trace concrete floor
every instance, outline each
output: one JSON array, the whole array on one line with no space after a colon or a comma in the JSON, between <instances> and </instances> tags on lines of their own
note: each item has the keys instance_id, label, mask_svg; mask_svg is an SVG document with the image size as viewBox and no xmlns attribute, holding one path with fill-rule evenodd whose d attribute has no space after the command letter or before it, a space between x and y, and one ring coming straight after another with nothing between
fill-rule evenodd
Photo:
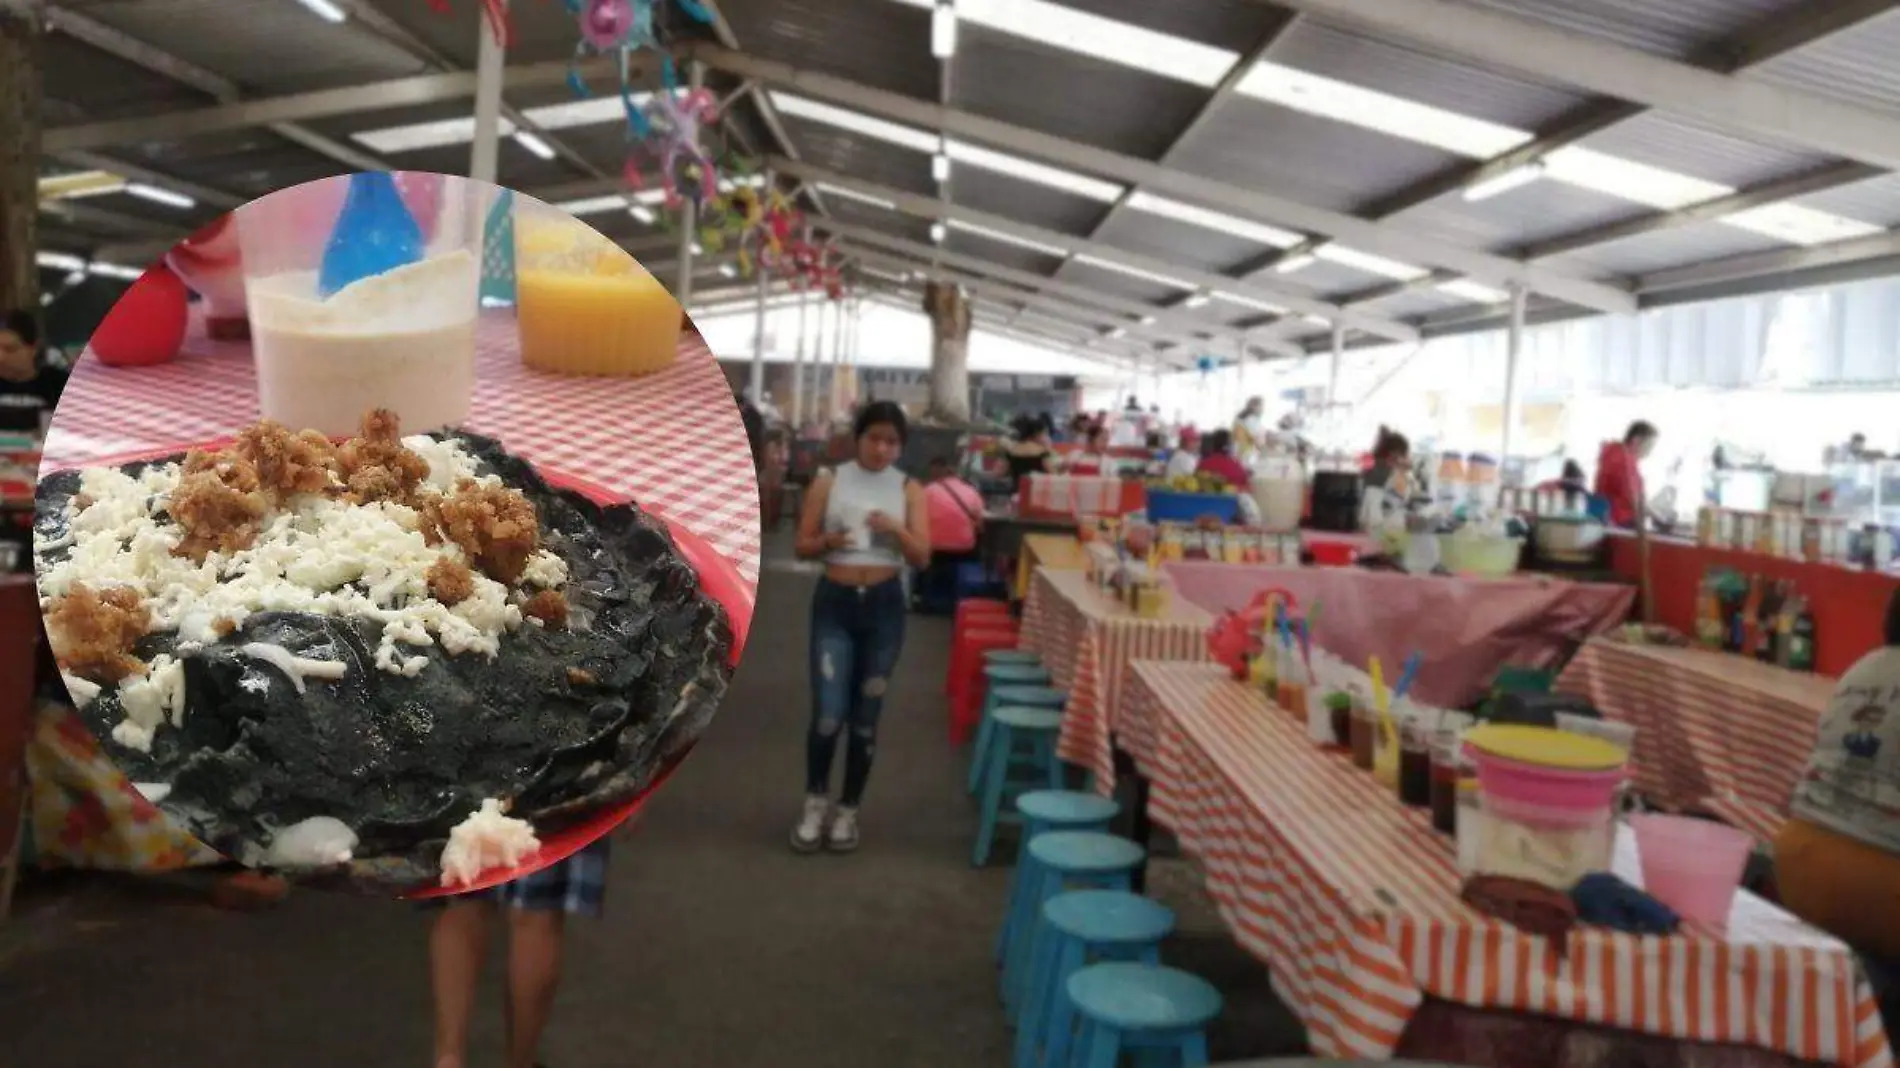
<instances>
[{"instance_id":1,"label":"concrete floor","mask_svg":"<svg viewBox=\"0 0 1900 1068\"><path fill-rule=\"evenodd\" d=\"M1008 857L979 872L967 863L975 816L960 787L964 759L945 744L942 687L949 621L915 617L886 709L878 765L864 811L864 848L854 856L795 857L784 843L801 792L807 611L812 575L769 564L751 647L724 708L700 750L655 801L635 838L618 843L605 920L571 927L568 972L544 1055L551 1068L701 1068L756 1065L777 1068L1000 1068L1008 1063L1009 1036L997 1003L988 946L1004 901ZM425 1065L429 1054L424 915L401 904L301 891L263 914L226 914L147 882L86 877L27 883L17 918L0 932L0 1064L89 1068L264 1063L280 1068ZM1231 945L1185 861L1157 862L1151 890L1181 911L1183 931L1164 952L1173 962L1211 978L1229 995L1229 1011L1212 1036L1216 1060L1301 1053L1300 1030L1268 992L1264 968ZM499 1011L478 1024L476 1065L499 1064Z\"/></svg>"}]
</instances>

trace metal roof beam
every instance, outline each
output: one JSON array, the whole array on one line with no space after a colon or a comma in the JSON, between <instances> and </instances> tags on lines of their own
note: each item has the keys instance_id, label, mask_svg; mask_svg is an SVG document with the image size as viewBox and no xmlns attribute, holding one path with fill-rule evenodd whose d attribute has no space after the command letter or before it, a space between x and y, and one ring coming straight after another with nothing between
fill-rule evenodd
<instances>
[{"instance_id":1,"label":"metal roof beam","mask_svg":"<svg viewBox=\"0 0 1900 1068\"><path fill-rule=\"evenodd\" d=\"M1358 248L1404 260L1460 270L1481 281L1504 288L1516 284L1598 310L1623 313L1635 310L1634 297L1621 287L1499 257L1386 224L1373 223L1339 212L1313 208L1260 190L1245 188L1037 131L822 74L699 43L689 51L714 69L780 86L935 132L968 138L1077 170L1148 188L1261 220L1335 237ZM1234 288L1233 279L1207 274L1224 288ZM1273 303L1293 306L1284 296ZM1373 329L1360 323L1351 323L1356 329Z\"/></svg>"},{"instance_id":2,"label":"metal roof beam","mask_svg":"<svg viewBox=\"0 0 1900 1068\"><path fill-rule=\"evenodd\" d=\"M48 11L48 26L92 47L156 74L204 93L221 103L238 102L242 96L240 88L233 81L78 12L62 7L50 7ZM385 170L387 165L375 157L348 147L292 122L270 126L273 133L356 170Z\"/></svg>"},{"instance_id":3,"label":"metal roof beam","mask_svg":"<svg viewBox=\"0 0 1900 1068\"><path fill-rule=\"evenodd\" d=\"M1193 339L1194 344L1208 343L1194 335L1205 332L1214 341L1247 341L1257 348L1291 356L1299 351L1295 347L1260 344L1229 326L1189 312L1172 311L1154 304L1102 292L1094 288L1003 265L986 259L942 250L864 226L825 220L817 222L818 228L855 244L878 246L887 251L924 257L935 254L943 265L1066 298L1073 303L1093 306L1136 318L1153 317L1156 324Z\"/></svg>"},{"instance_id":4,"label":"metal roof beam","mask_svg":"<svg viewBox=\"0 0 1900 1068\"><path fill-rule=\"evenodd\" d=\"M802 159L802 155L791 138L769 94L753 80L745 79L743 89L750 97L761 121L784 155L793 159ZM712 16L714 34L724 47L736 51L740 50L740 43L716 0L700 0ZM822 197L815 189L808 194L820 214L829 214L829 210Z\"/></svg>"},{"instance_id":5,"label":"metal roof beam","mask_svg":"<svg viewBox=\"0 0 1900 1068\"><path fill-rule=\"evenodd\" d=\"M779 174L838 187L891 203L905 213L936 221L965 223L1075 255L1083 255L1131 270L1181 281L1187 287L1217 289L1309 314L1332 318L1342 316L1356 328L1402 341L1417 341L1417 330L1394 319L1344 310L1321 300L1261 284L1237 281L1205 270L1131 252L1065 233L1054 231L899 190L860 181L840 173L776 157L767 162Z\"/></svg>"},{"instance_id":6,"label":"metal roof beam","mask_svg":"<svg viewBox=\"0 0 1900 1068\"><path fill-rule=\"evenodd\" d=\"M1816 93L1718 73L1461 0L1273 0L1303 12L1537 79L1580 87L1599 94L1762 136L1780 143L1891 169L1900 168L1900 117Z\"/></svg>"},{"instance_id":7,"label":"metal roof beam","mask_svg":"<svg viewBox=\"0 0 1900 1068\"><path fill-rule=\"evenodd\" d=\"M1818 246L1790 248L1743 254L1683 267L1666 269L1638 277L1639 291L1645 296L1676 289L1704 286L1773 274L1779 274L1890 256L1900 255L1900 230L1890 230L1881 233Z\"/></svg>"}]
</instances>

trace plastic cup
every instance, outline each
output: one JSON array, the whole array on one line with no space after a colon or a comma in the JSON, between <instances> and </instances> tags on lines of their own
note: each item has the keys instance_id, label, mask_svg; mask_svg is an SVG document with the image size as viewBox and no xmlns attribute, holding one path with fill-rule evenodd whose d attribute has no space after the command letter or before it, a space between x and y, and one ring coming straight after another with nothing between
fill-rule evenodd
<instances>
[{"instance_id":1,"label":"plastic cup","mask_svg":"<svg viewBox=\"0 0 1900 1068\"><path fill-rule=\"evenodd\" d=\"M1685 920L1715 927L1725 927L1738 888L1754 846L1753 838L1744 832L1707 820L1660 814L1636 814L1629 819L1638 846L1641 872L1646 892L1673 910Z\"/></svg>"},{"instance_id":2,"label":"plastic cup","mask_svg":"<svg viewBox=\"0 0 1900 1068\"><path fill-rule=\"evenodd\" d=\"M537 370L578 375L628 377L670 368L676 358L684 318L679 304L661 282L648 273L632 255L582 221L564 211L529 197L517 195L515 203L516 296L523 363Z\"/></svg>"},{"instance_id":3,"label":"plastic cup","mask_svg":"<svg viewBox=\"0 0 1900 1068\"><path fill-rule=\"evenodd\" d=\"M350 285L325 300L318 293L318 270L349 186L348 175L322 179L281 190L246 204L236 211L262 416L296 429L313 429L338 438L356 433L366 412L383 407L398 413L405 433L457 426L467 418L472 394L484 210L496 187L446 175L399 171L395 181L424 238L423 260Z\"/></svg>"}]
</instances>

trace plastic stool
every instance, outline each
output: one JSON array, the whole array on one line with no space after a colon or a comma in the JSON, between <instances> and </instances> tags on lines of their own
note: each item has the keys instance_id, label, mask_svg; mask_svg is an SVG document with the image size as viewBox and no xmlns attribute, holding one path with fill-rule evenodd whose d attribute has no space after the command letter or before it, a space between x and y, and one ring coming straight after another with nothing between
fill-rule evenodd
<instances>
[{"instance_id":1,"label":"plastic stool","mask_svg":"<svg viewBox=\"0 0 1900 1068\"><path fill-rule=\"evenodd\" d=\"M1029 946L1045 903L1067 889L1094 889L1131 890L1134 873L1145 862L1146 851L1133 841L1103 832L1081 831L1053 831L1030 838L1018 876L1024 890L1014 900L1014 932L1006 949L1001 981L1003 1000L1012 1019L1016 1019L1023 997L1029 963Z\"/></svg>"},{"instance_id":2,"label":"plastic stool","mask_svg":"<svg viewBox=\"0 0 1900 1068\"><path fill-rule=\"evenodd\" d=\"M1062 709L1066 707L1067 695L1065 691L1042 685L994 684L988 687L981 706L980 720L976 733L976 743L971 752L971 764L967 776L967 790L973 794L977 791L991 750L992 722L991 713L994 708L1007 704L1023 707Z\"/></svg>"},{"instance_id":3,"label":"plastic stool","mask_svg":"<svg viewBox=\"0 0 1900 1068\"><path fill-rule=\"evenodd\" d=\"M1016 811L1023 824L1022 841L1024 845L1035 836L1057 830L1072 830L1106 832L1121 806L1113 800L1096 794L1065 790L1037 790L1020 795L1016 800ZM994 957L999 967L1003 962L1008 946L1014 937L1018 913L1018 894L1027 893L1026 863L1020 863L1012 874L1004 923L1000 926L994 949Z\"/></svg>"},{"instance_id":4,"label":"plastic stool","mask_svg":"<svg viewBox=\"0 0 1900 1068\"><path fill-rule=\"evenodd\" d=\"M953 631L951 659L946 680L947 691L954 694L981 665L980 652L988 648L1016 648L1019 628L1015 620L1005 615L981 614L957 623ZM988 640L995 635L1007 635L1009 640L1005 642Z\"/></svg>"},{"instance_id":5,"label":"plastic stool","mask_svg":"<svg viewBox=\"0 0 1900 1068\"><path fill-rule=\"evenodd\" d=\"M1019 641L1017 630L980 628L965 632L956 639L953 648L953 659L957 664L952 677L949 704L952 740L958 744L967 740L980 705L985 667L983 654L994 649L1017 649Z\"/></svg>"},{"instance_id":6,"label":"plastic stool","mask_svg":"<svg viewBox=\"0 0 1900 1068\"><path fill-rule=\"evenodd\" d=\"M995 664L1029 664L1039 666L1043 665L1039 654L1019 648L1009 649L998 648L983 651L983 661L985 667Z\"/></svg>"},{"instance_id":7,"label":"plastic stool","mask_svg":"<svg viewBox=\"0 0 1900 1068\"><path fill-rule=\"evenodd\" d=\"M1208 1064L1205 1025L1220 1013L1223 1001L1217 990L1204 980L1180 969L1146 964L1117 962L1089 965L1072 974L1066 984L1067 999L1081 1023L1075 1039L1082 1058L1074 1063L1081 1068L1115 1068L1123 1051L1173 1052L1181 1068L1202 1068Z\"/></svg>"},{"instance_id":8,"label":"plastic stool","mask_svg":"<svg viewBox=\"0 0 1900 1068\"><path fill-rule=\"evenodd\" d=\"M972 857L972 866L981 867L989 860L996 827L1003 820L1002 805L1007 788L1014 786L1027 790L1039 786L1060 789L1064 773L1056 752L1056 744L1062 718L1060 710L1004 705L993 710L989 718L996 725L990 739L991 753L984 766L978 831ZM1019 768L1042 779L1013 778L1011 774ZM1027 750L1027 760L1018 765L1017 758L1020 750Z\"/></svg>"},{"instance_id":9,"label":"plastic stool","mask_svg":"<svg viewBox=\"0 0 1900 1068\"><path fill-rule=\"evenodd\" d=\"M1028 995L1019 1023L1014 1059L1016 1068L1038 1068L1046 1058L1048 1065L1065 1067L1069 1063L1075 1020L1063 990L1068 978L1088 964L1108 960L1160 965L1160 942L1175 928L1175 913L1154 900L1124 891L1086 890L1060 894L1044 904L1040 925L1032 934Z\"/></svg>"}]
</instances>

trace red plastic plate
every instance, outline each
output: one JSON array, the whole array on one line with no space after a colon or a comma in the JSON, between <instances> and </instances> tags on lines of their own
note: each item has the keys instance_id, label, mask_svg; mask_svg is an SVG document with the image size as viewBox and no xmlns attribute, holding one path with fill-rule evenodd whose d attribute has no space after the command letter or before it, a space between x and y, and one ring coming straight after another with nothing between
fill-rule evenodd
<instances>
[{"instance_id":1,"label":"red plastic plate","mask_svg":"<svg viewBox=\"0 0 1900 1068\"><path fill-rule=\"evenodd\" d=\"M430 885L416 888L400 896L418 900L475 892L510 882L553 866L607 836L637 815L647 800L667 781L690 752L690 746L656 776L650 785L639 794L602 810L541 840L541 849L517 867L489 869L472 883L451 888ZM680 552L696 574L703 590L725 610L734 636L729 663L738 667L754 609L754 593L731 562L692 529L658 516L664 523ZM74 466L116 466L180 454L192 449L213 450L228 446L233 439L226 438L96 458ZM628 495L615 493L583 478L537 466L537 470L551 486L576 492L603 506L628 501Z\"/></svg>"}]
</instances>

